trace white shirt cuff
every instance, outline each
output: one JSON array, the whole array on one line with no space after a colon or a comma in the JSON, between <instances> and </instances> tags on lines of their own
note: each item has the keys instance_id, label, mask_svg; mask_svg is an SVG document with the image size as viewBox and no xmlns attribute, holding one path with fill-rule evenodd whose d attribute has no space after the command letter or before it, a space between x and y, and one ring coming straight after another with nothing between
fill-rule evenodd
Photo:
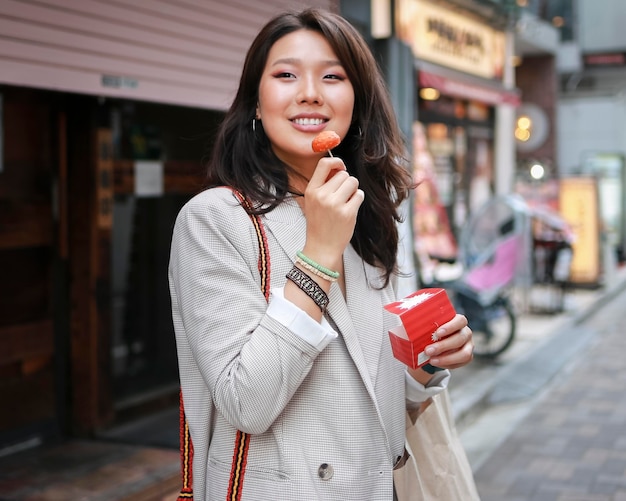
<instances>
[{"instance_id":1,"label":"white shirt cuff","mask_svg":"<svg viewBox=\"0 0 626 501\"><path fill-rule=\"evenodd\" d=\"M426 400L430 397L434 396L443 391L448 385L451 375L449 370L436 371L426 386L423 385L416 380L408 372L405 372L406 386L406 399L415 403L420 403Z\"/></svg>"},{"instance_id":2,"label":"white shirt cuff","mask_svg":"<svg viewBox=\"0 0 626 501\"><path fill-rule=\"evenodd\" d=\"M339 335L332 328L326 319L323 316L320 324L298 307L284 298L284 291L282 287L272 289L267 314L314 347L320 352L334 339Z\"/></svg>"}]
</instances>

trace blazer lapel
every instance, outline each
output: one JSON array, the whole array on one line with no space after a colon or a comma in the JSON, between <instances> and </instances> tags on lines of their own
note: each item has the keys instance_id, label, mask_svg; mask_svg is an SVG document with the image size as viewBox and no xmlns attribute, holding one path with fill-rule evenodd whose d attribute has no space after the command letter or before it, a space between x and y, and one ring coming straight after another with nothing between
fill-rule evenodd
<instances>
[{"instance_id":1,"label":"blazer lapel","mask_svg":"<svg viewBox=\"0 0 626 501\"><path fill-rule=\"evenodd\" d=\"M360 374L374 400L373 384L376 379L382 339L381 333L383 326L383 311L380 293L368 286L368 280L374 284L378 282L376 270L368 265L363 265L362 261L350 245L344 253L344 267L346 279L346 301L338 284L332 284L329 295L329 305L327 314L335 323ZM300 219L304 219L301 209L295 201L287 201L263 217L268 228L276 239L289 260L294 263L296 254L303 247L306 237L306 228ZM274 259L270 247L270 262Z\"/></svg>"},{"instance_id":2,"label":"blazer lapel","mask_svg":"<svg viewBox=\"0 0 626 501\"><path fill-rule=\"evenodd\" d=\"M351 325L363 358L367 366L367 371L373 385L376 380L379 366L380 352L384 336L380 336L383 329L383 320L384 316L381 293L369 284L376 286L380 282L378 270L363 262L350 244L344 254L344 266L346 278L346 295L347 305Z\"/></svg>"},{"instance_id":3,"label":"blazer lapel","mask_svg":"<svg viewBox=\"0 0 626 501\"><path fill-rule=\"evenodd\" d=\"M264 222L278 242L285 254L287 259L293 263L297 252L303 248L306 237L306 225L304 216L300 208L295 200L286 200L286 201L264 216L263 217ZM270 247L270 263L274 257L278 258Z\"/></svg>"}]
</instances>

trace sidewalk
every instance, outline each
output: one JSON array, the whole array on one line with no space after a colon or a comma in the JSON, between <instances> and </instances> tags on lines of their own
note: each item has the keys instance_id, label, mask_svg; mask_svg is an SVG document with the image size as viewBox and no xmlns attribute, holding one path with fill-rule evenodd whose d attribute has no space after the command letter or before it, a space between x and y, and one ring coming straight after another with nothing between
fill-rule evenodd
<instances>
[{"instance_id":1,"label":"sidewalk","mask_svg":"<svg viewBox=\"0 0 626 501\"><path fill-rule=\"evenodd\" d=\"M472 364L454 371L450 386L450 390L454 415L458 426L462 427L464 422L473 420L476 414L493 404L509 399L513 400L531 395L547 380L557 372L585 341L585 333L575 329L597 310L599 306L620 293L626 286L626 267L622 267L617 271L610 287L594 289L572 289L566 293L564 311L555 314L537 313L523 313L518 316L516 337L511 347L495 361L483 361L476 359ZM536 360L539 354L545 353L551 348L560 350L558 356L553 359L537 364L539 373L531 377L527 374L520 378L520 370L524 370L529 360ZM519 388L522 380L524 388Z\"/></svg>"},{"instance_id":2,"label":"sidewalk","mask_svg":"<svg viewBox=\"0 0 626 501\"><path fill-rule=\"evenodd\" d=\"M179 450L114 443L102 441L73 440L56 446L44 446L0 458L0 501L151 501L175 501L180 485L180 461Z\"/></svg>"},{"instance_id":3,"label":"sidewalk","mask_svg":"<svg viewBox=\"0 0 626 501\"><path fill-rule=\"evenodd\" d=\"M460 433L473 469L482 501L626 501L626 365L623 355L626 345L623 327L626 320L626 276L623 267L616 275L612 286L593 295L576 293L577 304L570 314L562 315L555 330L516 359L492 371L496 381L482 386L472 408L457 406ZM469 375L468 379L455 388L457 397L461 387L476 381L476 375Z\"/></svg>"},{"instance_id":4,"label":"sidewalk","mask_svg":"<svg viewBox=\"0 0 626 501\"><path fill-rule=\"evenodd\" d=\"M519 320L519 336L510 350L495 364L474 363L455 371L450 391L457 423L485 501L530 500L523 493L516 497L503 497L502 491L520 489L519 484L532 480L533 469L542 469L542 462L527 460L526 469L520 468L514 453L528 440L524 435L521 445L512 433L531 407L528 403L592 338L588 329L577 328L603 303L626 288L626 269L622 268L612 287L606 290L573 290L565 312L557 315L523 315ZM176 410L172 409L112 432L104 440L86 441L73 440L63 444L42 447L0 457L0 501L51 501L72 499L90 501L175 501L180 484L177 436L171 429L178 430ZM607 381L606 376L598 377L597 369L580 371L583 382L574 387L574 391L593 380L600 384ZM623 476L626 471L626 436L618 435L622 456L609 472L621 465ZM559 443L559 435L549 435L549 427L539 435L544 445ZM626 498L586 497L560 498L556 496L535 499L602 500ZM599 428L587 423L580 432L583 438ZM531 424L518 427L518 432L536 431ZM600 366L609 353L594 358ZM614 359L620 360L622 349L612 352ZM551 416L545 413L538 422L550 421ZM623 366L620 373L622 387L626 377ZM601 345L607 351L613 350L611 346ZM588 402L593 402L593 395L587 395ZM622 404L622 420L626 412ZM148 433L153 439L145 439Z\"/></svg>"}]
</instances>

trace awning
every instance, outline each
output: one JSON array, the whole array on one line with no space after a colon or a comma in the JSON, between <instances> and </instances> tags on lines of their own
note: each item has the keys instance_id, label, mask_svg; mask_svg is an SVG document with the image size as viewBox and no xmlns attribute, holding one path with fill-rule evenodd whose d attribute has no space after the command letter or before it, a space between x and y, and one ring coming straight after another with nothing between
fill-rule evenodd
<instances>
[{"instance_id":1,"label":"awning","mask_svg":"<svg viewBox=\"0 0 626 501\"><path fill-rule=\"evenodd\" d=\"M455 72L443 68L434 70L435 66L429 65L427 67L422 63L417 65L419 84L422 87L431 87L439 90L442 94L465 99L478 101L492 105L507 104L515 106L519 106L521 103L520 92L516 89L507 89L502 85L497 82L483 81L475 77L467 76L459 72Z\"/></svg>"}]
</instances>

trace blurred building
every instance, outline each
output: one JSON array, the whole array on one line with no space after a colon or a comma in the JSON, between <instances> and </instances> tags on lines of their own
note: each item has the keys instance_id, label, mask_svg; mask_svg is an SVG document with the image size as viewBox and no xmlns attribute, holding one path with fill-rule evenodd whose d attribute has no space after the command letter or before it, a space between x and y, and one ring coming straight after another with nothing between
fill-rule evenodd
<instances>
[{"instance_id":1,"label":"blurred building","mask_svg":"<svg viewBox=\"0 0 626 501\"><path fill-rule=\"evenodd\" d=\"M511 42L510 21L506 11L480 2L434 3L424 1L406 0L397 4L398 36L409 43L415 57L417 80L417 119L423 126L433 166L440 201L446 208L454 232L463 225L469 213L473 212L497 192L510 192L513 167L511 128L512 118L510 114L520 103L520 95L509 75Z\"/></svg>"},{"instance_id":2,"label":"blurred building","mask_svg":"<svg viewBox=\"0 0 626 501\"><path fill-rule=\"evenodd\" d=\"M561 211L575 228L577 234L573 267L575 282L596 284L610 277L614 259L623 260L626 243L626 199L624 192L626 173L624 165L626 128L626 35L623 29L626 13L623 2L616 0L600 0L593 2L582 0L516 0L521 12L516 28L516 82L522 91L523 99L517 115L516 132L518 168L518 187L526 196L551 205Z\"/></svg>"},{"instance_id":3,"label":"blurred building","mask_svg":"<svg viewBox=\"0 0 626 501\"><path fill-rule=\"evenodd\" d=\"M525 175L533 163L540 162L546 170L547 178L556 162L557 142L556 110L558 98L557 54L562 43L559 29L552 24L552 17L557 15L548 10L548 6L563 2L550 2L535 0L517 0L519 15L515 27L515 80L522 93L522 105L518 108L514 134L516 142L518 169L518 174Z\"/></svg>"},{"instance_id":4,"label":"blurred building","mask_svg":"<svg viewBox=\"0 0 626 501\"><path fill-rule=\"evenodd\" d=\"M341 4L343 14L368 34L386 76L399 120L412 152L412 169L415 180L419 182L410 212L412 223L413 248L406 251L423 253L428 257L456 259L456 237L469 214L495 194L503 194L512 192L515 170L515 152L514 135L515 111L520 103L520 93L515 84L513 62L514 30L517 7L511 1L453 0L444 1L424 0L372 0L370 9L364 2L344 0Z\"/></svg>"},{"instance_id":5,"label":"blurred building","mask_svg":"<svg viewBox=\"0 0 626 501\"><path fill-rule=\"evenodd\" d=\"M0 451L11 451L61 436L92 436L105 427L178 401L178 372L166 275L173 221L180 206L202 187L202 161L222 115L235 94L245 52L259 28L280 9L306 5L339 8L330 0L258 2L254 0L167 2L87 2L79 0L33 2L9 0L0 2L0 269L2 280L0 314Z\"/></svg>"},{"instance_id":6,"label":"blurred building","mask_svg":"<svg viewBox=\"0 0 626 501\"><path fill-rule=\"evenodd\" d=\"M617 260L625 261L626 237L626 169L624 159L626 155L626 32L624 28L626 13L623 2L616 0L601 0L591 3L580 0L572 0L561 17L571 20L570 29L562 32L563 42L558 61L560 80L557 120L558 128L558 168L562 176L594 177L597 182L601 228L608 246L617 251Z\"/></svg>"}]
</instances>

